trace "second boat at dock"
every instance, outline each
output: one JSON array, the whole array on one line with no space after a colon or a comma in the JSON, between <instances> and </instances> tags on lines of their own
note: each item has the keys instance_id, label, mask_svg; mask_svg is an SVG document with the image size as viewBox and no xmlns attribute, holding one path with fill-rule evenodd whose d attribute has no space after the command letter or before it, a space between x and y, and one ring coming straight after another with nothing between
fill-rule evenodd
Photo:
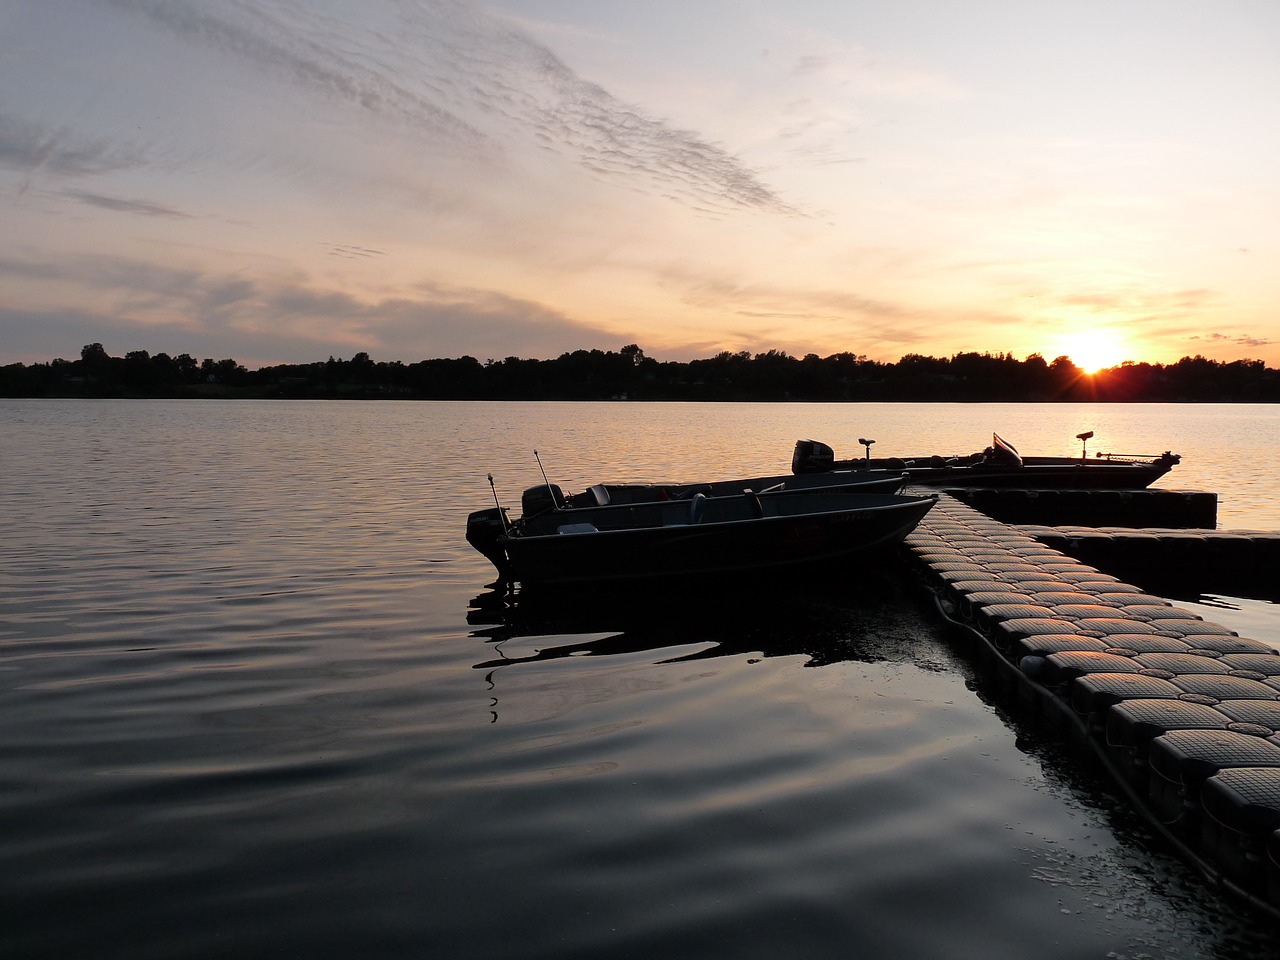
<instances>
[{"instance_id":1,"label":"second boat at dock","mask_svg":"<svg viewBox=\"0 0 1280 960\"><path fill-rule=\"evenodd\" d=\"M793 451L792 470L795 475L905 475L910 483L941 487L1016 487L1028 489L1144 489L1180 463L1180 456L1168 451L1158 455L1096 453L1091 459L1086 453L1087 441L1094 436L1092 431L1076 435L1082 444L1081 457L1022 456L1013 445L994 433L992 445L982 451L965 456L933 455L875 458L869 455L875 440L858 438L867 453L860 459L837 460L830 445L809 439L797 441Z\"/></svg>"}]
</instances>

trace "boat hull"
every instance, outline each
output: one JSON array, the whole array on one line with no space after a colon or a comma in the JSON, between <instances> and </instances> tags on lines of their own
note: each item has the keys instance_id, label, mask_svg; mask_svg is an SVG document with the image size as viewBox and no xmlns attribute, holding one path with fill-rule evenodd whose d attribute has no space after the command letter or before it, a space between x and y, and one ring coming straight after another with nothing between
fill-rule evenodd
<instances>
[{"instance_id":1,"label":"boat hull","mask_svg":"<svg viewBox=\"0 0 1280 960\"><path fill-rule=\"evenodd\" d=\"M1156 456L1122 456L1100 455L1092 459L1048 456L1006 457L977 454L967 457L921 456L917 457L834 460L829 446L812 440L797 441L792 461L793 474L804 476L843 477L905 476L910 484L947 488L991 487L1033 489L1143 489L1166 474L1180 461L1180 457L1169 452Z\"/></svg>"},{"instance_id":2,"label":"boat hull","mask_svg":"<svg viewBox=\"0 0 1280 960\"><path fill-rule=\"evenodd\" d=\"M1147 463L1133 463L1109 461L1075 461L1044 463L1026 462L1021 466L980 465L949 467L906 467L897 472L905 473L912 484L939 487L989 487L1035 489L1144 489L1168 472L1172 464L1162 461ZM855 475L861 471L851 470Z\"/></svg>"},{"instance_id":3,"label":"boat hull","mask_svg":"<svg viewBox=\"0 0 1280 960\"><path fill-rule=\"evenodd\" d=\"M938 498L858 495L833 496L814 493L804 498L773 498L748 504L749 509L770 511L770 516L740 516L738 507L726 508L723 503L744 498L721 498L705 500L705 517L682 516L683 504L671 504L668 513L657 515L651 510L632 518L607 514L608 510L638 512L638 508L618 507L565 511L560 517L544 518L539 533L501 536L497 541L505 554L507 575L524 584L558 585L682 580L700 584L708 580L852 569L900 541L918 524ZM595 512L594 524L583 516ZM800 506L801 501L823 501Z\"/></svg>"}]
</instances>

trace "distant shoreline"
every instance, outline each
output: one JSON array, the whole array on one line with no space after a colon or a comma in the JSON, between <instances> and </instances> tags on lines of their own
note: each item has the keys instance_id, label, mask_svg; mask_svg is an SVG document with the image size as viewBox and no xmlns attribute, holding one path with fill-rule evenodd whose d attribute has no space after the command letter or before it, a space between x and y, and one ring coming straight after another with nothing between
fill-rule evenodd
<instances>
[{"instance_id":1,"label":"distant shoreline","mask_svg":"<svg viewBox=\"0 0 1280 960\"><path fill-rule=\"evenodd\" d=\"M967 398L901 398L820 399L806 398L668 398L654 397L632 398L482 397L406 397L362 395L316 396L286 396L229 388L224 390L165 394L108 394L78 393L26 395L0 394L0 398L13 400L198 402L210 400L292 402L494 403L515 404L548 403L594 404L617 403L650 404L754 403L781 404L843 404L866 403L901 404L1065 404L1107 403L1112 404L1242 404L1263 405L1280 403L1280 400L1223 398L1138 399L1036 398L971 399Z\"/></svg>"},{"instance_id":2,"label":"distant shoreline","mask_svg":"<svg viewBox=\"0 0 1280 960\"><path fill-rule=\"evenodd\" d=\"M471 356L413 362L375 362L367 354L306 364L270 366L251 371L232 359L215 360L136 351L114 358L98 343L83 347L79 360L0 366L0 397L64 399L212 399L537 401L764 402L941 402L1280 403L1280 372L1256 360L1216 361L1197 355L1169 364L1127 363L1088 375L1066 356L1048 362L1038 354L1019 360L1008 354L963 353L941 358L912 354L890 364L851 353L796 358L779 351L756 354L723 352L711 358L686 362L658 362L633 343L617 351L581 350L548 360L507 359L482 363Z\"/></svg>"}]
</instances>

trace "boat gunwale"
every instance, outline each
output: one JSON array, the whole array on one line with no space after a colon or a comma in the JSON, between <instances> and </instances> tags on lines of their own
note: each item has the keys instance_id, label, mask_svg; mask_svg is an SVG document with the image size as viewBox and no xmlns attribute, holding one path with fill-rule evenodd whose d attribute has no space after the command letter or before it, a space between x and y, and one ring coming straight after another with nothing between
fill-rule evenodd
<instances>
[{"instance_id":1,"label":"boat gunwale","mask_svg":"<svg viewBox=\"0 0 1280 960\"><path fill-rule=\"evenodd\" d=\"M692 522L666 522L648 525L637 525L565 532L558 528L546 533L524 533L521 527L530 520L542 520L547 514L515 521L508 531L497 538L499 545L516 541L526 542L567 537L613 535L637 535L643 533L691 529L709 531L728 526L748 523L753 524L770 521L839 520L844 514L855 515L877 514L888 512L905 512L926 502L932 507L939 500L939 495L850 494L850 495L892 501L883 503L846 506L829 510L812 511L762 516L753 516ZM574 514L592 514L603 511L621 511L654 506L661 507L671 502L647 502L567 509L557 512L566 519ZM716 499L736 500L741 498L729 497ZM673 501L683 504L693 501ZM811 496L824 496L821 492Z\"/></svg>"}]
</instances>

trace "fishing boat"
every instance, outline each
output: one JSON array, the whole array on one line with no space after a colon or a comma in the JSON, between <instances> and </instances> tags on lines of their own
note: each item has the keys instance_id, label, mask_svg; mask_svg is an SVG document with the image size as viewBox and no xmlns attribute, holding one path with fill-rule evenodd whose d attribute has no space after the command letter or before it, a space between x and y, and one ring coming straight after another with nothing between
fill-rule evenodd
<instances>
[{"instance_id":1,"label":"fishing boat","mask_svg":"<svg viewBox=\"0 0 1280 960\"><path fill-rule=\"evenodd\" d=\"M794 475L844 476L905 475L911 484L942 487L991 487L1037 489L1144 489L1180 463L1180 456L1168 451L1158 455L1096 453L1091 459L1087 454L1087 441L1095 435L1090 431L1075 435L1082 444L1081 457L1022 456L1013 445L995 433L992 445L980 452L965 456L920 456L873 458L870 452L875 439L858 438L866 453L859 459L837 460L830 445L809 439L796 441L791 467Z\"/></svg>"},{"instance_id":2,"label":"fishing boat","mask_svg":"<svg viewBox=\"0 0 1280 960\"><path fill-rule=\"evenodd\" d=\"M681 580L697 584L717 579L841 569L855 565L902 540L937 502L937 495L910 496L814 490L803 497L754 492L713 498L698 492L688 499L573 508L557 507L509 521L501 505L469 514L466 539L495 565L503 579L527 585L577 585Z\"/></svg>"},{"instance_id":3,"label":"fishing boat","mask_svg":"<svg viewBox=\"0 0 1280 960\"><path fill-rule=\"evenodd\" d=\"M869 473L845 471L766 476L706 482L682 483L597 483L576 494L560 494L563 507L587 507L656 501L687 500L697 494L709 497L733 496L747 493L786 494L821 492L854 492L868 494L897 494L907 481L904 473L882 470ZM546 487L531 488L528 493L541 501Z\"/></svg>"}]
</instances>

